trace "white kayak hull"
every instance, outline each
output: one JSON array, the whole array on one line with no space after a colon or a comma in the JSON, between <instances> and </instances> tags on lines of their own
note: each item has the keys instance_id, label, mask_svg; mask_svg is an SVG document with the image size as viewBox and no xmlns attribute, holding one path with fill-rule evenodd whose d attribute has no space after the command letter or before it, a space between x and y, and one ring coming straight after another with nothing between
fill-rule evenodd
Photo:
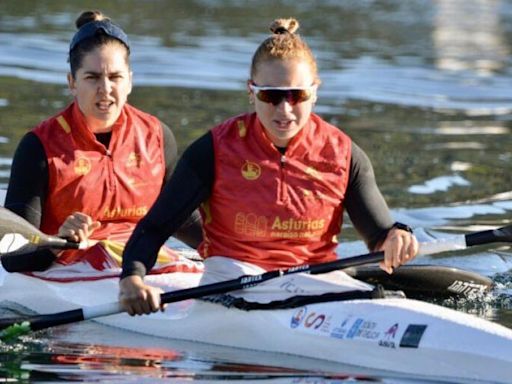
<instances>
[{"instance_id":1,"label":"white kayak hull","mask_svg":"<svg viewBox=\"0 0 512 384\"><path fill-rule=\"evenodd\" d=\"M169 305L165 313L134 317L122 314L95 319L101 323L153 336L200 342L231 347L294 355L414 376L428 379L461 382L512 383L512 330L474 316L420 301L405 299L377 299L312 304L304 307L282 310L264 310L244 311L226 308L220 305L194 300ZM38 313L52 313L117 301L118 280L114 278L85 282L63 283L49 282L18 274L10 274L5 279L0 295L0 304L5 301L17 303ZM149 280L167 290L197 285L200 273L175 273L170 275L148 276Z\"/></svg>"}]
</instances>

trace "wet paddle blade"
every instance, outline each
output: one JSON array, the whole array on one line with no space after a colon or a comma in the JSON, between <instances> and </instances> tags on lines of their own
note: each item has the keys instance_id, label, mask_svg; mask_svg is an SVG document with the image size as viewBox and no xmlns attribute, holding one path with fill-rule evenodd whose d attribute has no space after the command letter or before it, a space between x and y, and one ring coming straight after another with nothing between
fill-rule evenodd
<instances>
[{"instance_id":1,"label":"wet paddle blade","mask_svg":"<svg viewBox=\"0 0 512 384\"><path fill-rule=\"evenodd\" d=\"M4 207L0 207L0 255L9 254L24 254L45 248L68 249L84 248L85 244L72 242L58 237L45 234L24 219Z\"/></svg>"},{"instance_id":2,"label":"wet paddle blade","mask_svg":"<svg viewBox=\"0 0 512 384\"><path fill-rule=\"evenodd\" d=\"M466 241L467 246L479 245L484 244L500 242L512 242L512 225L492 230L478 232L471 234L465 235Z\"/></svg>"},{"instance_id":3,"label":"wet paddle blade","mask_svg":"<svg viewBox=\"0 0 512 384\"><path fill-rule=\"evenodd\" d=\"M406 296L410 298L433 299L439 299L451 297L465 297L469 298L476 297L490 291L493 286L493 281L489 278L476 273L455 268L443 266L427 265L405 265L396 269L393 274L389 275L376 266L363 266L350 268L343 270L350 276L374 285L381 284L386 290L401 290L405 292Z\"/></svg>"}]
</instances>

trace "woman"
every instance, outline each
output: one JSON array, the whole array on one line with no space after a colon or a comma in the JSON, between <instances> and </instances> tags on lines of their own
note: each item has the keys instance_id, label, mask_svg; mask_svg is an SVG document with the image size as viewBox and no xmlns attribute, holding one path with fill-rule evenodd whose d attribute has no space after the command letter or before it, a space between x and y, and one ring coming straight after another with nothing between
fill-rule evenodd
<instances>
[{"instance_id":1,"label":"woman","mask_svg":"<svg viewBox=\"0 0 512 384\"><path fill-rule=\"evenodd\" d=\"M299 23L294 19L279 19L271 25L272 35L263 42L254 54L248 88L250 102L254 104L255 112L234 117L218 125L188 148L179 162L175 173L146 217L139 222L125 249L120 286L120 301L129 314L148 313L160 309L159 290L144 284L143 277L153 266L158 248L196 207L201 206L204 236L199 252L208 261L219 256L247 265L254 265L266 270L306 263L317 263L336 259L337 236L341 228L343 213L346 209L354 225L372 250L384 250L385 258L380 267L388 272L413 258L417 252L418 244L408 227L392 221L387 207L376 185L371 164L362 150L342 131L330 125L312 112L320 82L315 59L307 44L295 32ZM177 201L176 196L184 194L190 196L188 201Z\"/></svg>"},{"instance_id":2,"label":"woman","mask_svg":"<svg viewBox=\"0 0 512 384\"><path fill-rule=\"evenodd\" d=\"M170 129L156 118L129 105L127 99L132 89L132 74L129 61L130 45L128 38L121 28L97 11L82 12L76 21L77 31L70 44L69 53L70 72L67 77L69 88L74 100L67 108L40 124L23 138L15 152L5 206L23 217L46 233L53 234L76 241L102 242L86 249L60 252L51 250L2 258L2 264L9 271L29 271L46 269L55 261L66 264L87 260L99 266L123 247L136 224L147 212L173 171L177 157L176 141ZM202 239L198 213L182 228L181 238L194 248Z\"/></svg>"}]
</instances>

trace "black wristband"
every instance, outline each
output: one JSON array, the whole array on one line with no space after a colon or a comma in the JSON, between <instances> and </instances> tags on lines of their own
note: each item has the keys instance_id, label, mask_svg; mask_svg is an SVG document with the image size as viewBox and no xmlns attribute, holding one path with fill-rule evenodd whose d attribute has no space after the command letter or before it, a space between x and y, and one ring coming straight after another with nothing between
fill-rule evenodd
<instances>
[{"instance_id":1,"label":"black wristband","mask_svg":"<svg viewBox=\"0 0 512 384\"><path fill-rule=\"evenodd\" d=\"M410 233L413 233L413 229L409 226L405 224L399 222L395 222L392 226L392 228L395 228L406 231Z\"/></svg>"}]
</instances>

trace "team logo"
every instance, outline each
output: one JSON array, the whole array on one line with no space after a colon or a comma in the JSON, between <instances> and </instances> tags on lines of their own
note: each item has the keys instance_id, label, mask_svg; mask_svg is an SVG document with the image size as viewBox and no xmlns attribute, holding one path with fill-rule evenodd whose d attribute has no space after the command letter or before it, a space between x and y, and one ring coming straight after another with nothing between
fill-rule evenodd
<instances>
[{"instance_id":1,"label":"team logo","mask_svg":"<svg viewBox=\"0 0 512 384\"><path fill-rule=\"evenodd\" d=\"M85 175L89 173L91 169L91 163L89 159L85 157L81 157L77 158L74 163L74 171L76 175Z\"/></svg>"},{"instance_id":2,"label":"team logo","mask_svg":"<svg viewBox=\"0 0 512 384\"><path fill-rule=\"evenodd\" d=\"M259 165L255 163L248 161L246 161L244 165L242 167L241 172L243 177L248 180L255 180L259 178L261 174L261 169Z\"/></svg>"}]
</instances>

